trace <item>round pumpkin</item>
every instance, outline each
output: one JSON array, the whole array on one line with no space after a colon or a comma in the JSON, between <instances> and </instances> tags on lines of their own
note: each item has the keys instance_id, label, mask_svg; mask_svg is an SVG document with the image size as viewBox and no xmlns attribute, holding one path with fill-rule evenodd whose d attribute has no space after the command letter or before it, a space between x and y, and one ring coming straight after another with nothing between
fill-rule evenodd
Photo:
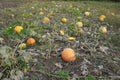
<instances>
[{"instance_id":1,"label":"round pumpkin","mask_svg":"<svg viewBox=\"0 0 120 80\"><path fill-rule=\"evenodd\" d=\"M21 43L18 47L19 49L23 49L26 48L26 43Z\"/></svg>"},{"instance_id":2,"label":"round pumpkin","mask_svg":"<svg viewBox=\"0 0 120 80\"><path fill-rule=\"evenodd\" d=\"M72 62L76 60L76 55L73 49L69 48L66 48L62 51L61 56L63 60L68 62Z\"/></svg>"},{"instance_id":3,"label":"round pumpkin","mask_svg":"<svg viewBox=\"0 0 120 80\"><path fill-rule=\"evenodd\" d=\"M39 14L42 15L45 13L41 11L40 10Z\"/></svg>"},{"instance_id":4,"label":"round pumpkin","mask_svg":"<svg viewBox=\"0 0 120 80\"><path fill-rule=\"evenodd\" d=\"M107 17L105 15L101 15L100 17L105 19Z\"/></svg>"},{"instance_id":5,"label":"round pumpkin","mask_svg":"<svg viewBox=\"0 0 120 80\"><path fill-rule=\"evenodd\" d=\"M66 24L67 20L66 18L62 18L61 20L64 24L65 22Z\"/></svg>"},{"instance_id":6,"label":"round pumpkin","mask_svg":"<svg viewBox=\"0 0 120 80\"><path fill-rule=\"evenodd\" d=\"M29 38L27 41L27 44L30 45L34 45L36 42L37 41L33 38Z\"/></svg>"},{"instance_id":7,"label":"round pumpkin","mask_svg":"<svg viewBox=\"0 0 120 80\"><path fill-rule=\"evenodd\" d=\"M50 16L54 16L54 15L53 11L50 11L48 15Z\"/></svg>"},{"instance_id":8,"label":"round pumpkin","mask_svg":"<svg viewBox=\"0 0 120 80\"><path fill-rule=\"evenodd\" d=\"M106 16L105 15L101 15L99 18L100 21L104 21L106 18Z\"/></svg>"},{"instance_id":9,"label":"round pumpkin","mask_svg":"<svg viewBox=\"0 0 120 80\"><path fill-rule=\"evenodd\" d=\"M81 27L83 27L83 23L82 22L78 22L77 21L76 26Z\"/></svg>"},{"instance_id":10,"label":"round pumpkin","mask_svg":"<svg viewBox=\"0 0 120 80\"><path fill-rule=\"evenodd\" d=\"M85 12L84 14L85 16L89 16L90 14L90 12Z\"/></svg>"},{"instance_id":11,"label":"round pumpkin","mask_svg":"<svg viewBox=\"0 0 120 80\"><path fill-rule=\"evenodd\" d=\"M104 21L106 20L102 17L100 17L99 20L103 22Z\"/></svg>"},{"instance_id":12,"label":"round pumpkin","mask_svg":"<svg viewBox=\"0 0 120 80\"><path fill-rule=\"evenodd\" d=\"M107 33L107 28L103 26L102 25L99 29L100 32L103 33Z\"/></svg>"},{"instance_id":13,"label":"round pumpkin","mask_svg":"<svg viewBox=\"0 0 120 80\"><path fill-rule=\"evenodd\" d=\"M44 17L43 19L43 23L50 23L50 19L48 17Z\"/></svg>"},{"instance_id":14,"label":"round pumpkin","mask_svg":"<svg viewBox=\"0 0 120 80\"><path fill-rule=\"evenodd\" d=\"M21 26L16 26L14 29L15 32L19 34L20 34L20 33L23 29L23 27Z\"/></svg>"}]
</instances>

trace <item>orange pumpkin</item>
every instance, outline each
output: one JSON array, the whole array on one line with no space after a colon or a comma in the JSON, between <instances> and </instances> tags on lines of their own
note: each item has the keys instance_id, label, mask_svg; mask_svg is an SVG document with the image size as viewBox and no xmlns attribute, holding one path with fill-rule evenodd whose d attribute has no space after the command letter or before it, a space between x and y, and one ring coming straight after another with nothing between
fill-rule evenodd
<instances>
[{"instance_id":1,"label":"orange pumpkin","mask_svg":"<svg viewBox=\"0 0 120 80\"><path fill-rule=\"evenodd\" d=\"M100 15L100 17L105 19L107 17L104 15Z\"/></svg>"},{"instance_id":2,"label":"orange pumpkin","mask_svg":"<svg viewBox=\"0 0 120 80\"><path fill-rule=\"evenodd\" d=\"M30 45L34 45L36 42L37 41L33 38L29 38L27 41L27 44Z\"/></svg>"},{"instance_id":3,"label":"orange pumpkin","mask_svg":"<svg viewBox=\"0 0 120 80\"><path fill-rule=\"evenodd\" d=\"M101 17L98 19L102 22L106 20L105 19Z\"/></svg>"},{"instance_id":4,"label":"orange pumpkin","mask_svg":"<svg viewBox=\"0 0 120 80\"><path fill-rule=\"evenodd\" d=\"M101 15L99 18L100 21L105 21L106 17L105 15Z\"/></svg>"},{"instance_id":5,"label":"orange pumpkin","mask_svg":"<svg viewBox=\"0 0 120 80\"><path fill-rule=\"evenodd\" d=\"M76 55L73 49L69 48L66 48L62 51L61 56L63 60L68 62L72 62L76 60Z\"/></svg>"}]
</instances>

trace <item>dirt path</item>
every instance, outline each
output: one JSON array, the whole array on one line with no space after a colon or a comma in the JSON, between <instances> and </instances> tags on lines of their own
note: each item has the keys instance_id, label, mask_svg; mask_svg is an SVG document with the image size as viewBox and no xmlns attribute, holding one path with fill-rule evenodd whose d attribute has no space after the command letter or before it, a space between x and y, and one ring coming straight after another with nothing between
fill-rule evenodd
<instances>
[{"instance_id":1,"label":"dirt path","mask_svg":"<svg viewBox=\"0 0 120 80\"><path fill-rule=\"evenodd\" d=\"M13 7L17 7L18 6L32 1L30 0L0 0L0 9L9 8Z\"/></svg>"},{"instance_id":2,"label":"dirt path","mask_svg":"<svg viewBox=\"0 0 120 80\"><path fill-rule=\"evenodd\" d=\"M15 7L23 3L25 1L21 1L9 0L0 0L0 9L6 8Z\"/></svg>"}]
</instances>

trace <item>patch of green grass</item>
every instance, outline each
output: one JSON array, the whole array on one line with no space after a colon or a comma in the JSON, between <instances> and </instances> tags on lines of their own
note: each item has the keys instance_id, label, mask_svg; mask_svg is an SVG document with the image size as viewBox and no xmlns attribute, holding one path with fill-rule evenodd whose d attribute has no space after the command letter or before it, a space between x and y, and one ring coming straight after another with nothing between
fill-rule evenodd
<instances>
[{"instance_id":1,"label":"patch of green grass","mask_svg":"<svg viewBox=\"0 0 120 80\"><path fill-rule=\"evenodd\" d=\"M58 74L62 80L70 80L70 76L68 72L64 70L60 70L59 69Z\"/></svg>"},{"instance_id":2,"label":"patch of green grass","mask_svg":"<svg viewBox=\"0 0 120 80\"><path fill-rule=\"evenodd\" d=\"M78 9L80 8L70 8L72 9L68 9L68 11L69 13L74 15L77 16L82 16L82 14L80 10Z\"/></svg>"},{"instance_id":3,"label":"patch of green grass","mask_svg":"<svg viewBox=\"0 0 120 80\"><path fill-rule=\"evenodd\" d=\"M18 22L14 22L16 23L10 23L7 29L6 29L4 34L10 39L22 39L28 36L29 34L29 28L25 27L23 27L23 31L22 29L21 34L17 34L14 30L15 27L20 25L21 27L22 23Z\"/></svg>"},{"instance_id":4,"label":"patch of green grass","mask_svg":"<svg viewBox=\"0 0 120 80\"><path fill-rule=\"evenodd\" d=\"M97 80L94 76L90 75L89 75L85 77L85 80Z\"/></svg>"}]
</instances>

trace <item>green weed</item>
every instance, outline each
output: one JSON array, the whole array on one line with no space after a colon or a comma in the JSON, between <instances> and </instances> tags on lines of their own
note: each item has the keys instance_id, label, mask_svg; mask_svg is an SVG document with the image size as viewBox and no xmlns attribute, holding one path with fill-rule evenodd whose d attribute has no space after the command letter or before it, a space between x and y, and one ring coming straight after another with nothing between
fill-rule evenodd
<instances>
[{"instance_id":1,"label":"green weed","mask_svg":"<svg viewBox=\"0 0 120 80\"><path fill-rule=\"evenodd\" d=\"M85 77L85 80L97 80L93 75L89 75Z\"/></svg>"},{"instance_id":2,"label":"green weed","mask_svg":"<svg viewBox=\"0 0 120 80\"><path fill-rule=\"evenodd\" d=\"M62 80L70 80L71 78L68 72L64 70L60 70L59 69L58 74Z\"/></svg>"}]
</instances>

